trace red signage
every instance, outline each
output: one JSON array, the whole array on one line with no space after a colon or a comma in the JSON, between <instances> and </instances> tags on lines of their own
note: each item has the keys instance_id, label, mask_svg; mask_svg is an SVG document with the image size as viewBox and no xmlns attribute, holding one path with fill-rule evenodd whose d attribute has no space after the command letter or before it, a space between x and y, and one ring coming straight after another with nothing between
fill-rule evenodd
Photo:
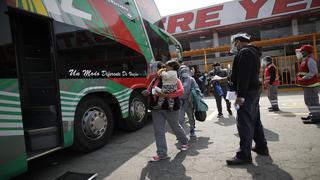
<instances>
[{"instance_id":1,"label":"red signage","mask_svg":"<svg viewBox=\"0 0 320 180\"><path fill-rule=\"evenodd\" d=\"M163 21L168 32L173 34L182 33L195 30L218 27L261 19L284 15L301 12L309 10L316 9L320 8L320 0L253 0L237 0L218 5L190 11L165 17Z\"/></svg>"}]
</instances>

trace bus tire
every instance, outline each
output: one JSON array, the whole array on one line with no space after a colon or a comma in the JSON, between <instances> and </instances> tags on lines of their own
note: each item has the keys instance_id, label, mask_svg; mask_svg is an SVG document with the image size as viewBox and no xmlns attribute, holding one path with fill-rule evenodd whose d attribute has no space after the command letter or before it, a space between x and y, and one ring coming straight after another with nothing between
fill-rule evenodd
<instances>
[{"instance_id":1,"label":"bus tire","mask_svg":"<svg viewBox=\"0 0 320 180\"><path fill-rule=\"evenodd\" d=\"M143 96L142 96L140 91L136 91L131 95L129 103L129 114L128 118L125 118L124 121L124 129L128 131L134 131L139 129L143 127L146 123L148 114L147 113L148 108L147 99Z\"/></svg>"},{"instance_id":2,"label":"bus tire","mask_svg":"<svg viewBox=\"0 0 320 180\"><path fill-rule=\"evenodd\" d=\"M103 101L103 99L99 97L91 97L92 98L87 98L82 101L78 106L76 110L75 116L74 133L74 142L73 149L84 152L89 152L99 148L105 145L111 137L113 132L114 126L114 121L111 109L107 103Z\"/></svg>"}]
</instances>

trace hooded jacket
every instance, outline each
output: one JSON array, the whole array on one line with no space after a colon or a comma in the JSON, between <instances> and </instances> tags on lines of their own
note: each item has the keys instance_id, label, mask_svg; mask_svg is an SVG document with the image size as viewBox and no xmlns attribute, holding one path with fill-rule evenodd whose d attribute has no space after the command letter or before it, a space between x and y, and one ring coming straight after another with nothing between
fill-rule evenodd
<instances>
[{"instance_id":1,"label":"hooded jacket","mask_svg":"<svg viewBox=\"0 0 320 180\"><path fill-rule=\"evenodd\" d=\"M191 75L191 72L188 66L182 65L179 70L179 78L183 84L184 92L183 96L179 97L182 99L188 99L190 95L192 88L196 89L200 91L199 87L195 80Z\"/></svg>"},{"instance_id":2,"label":"hooded jacket","mask_svg":"<svg viewBox=\"0 0 320 180\"><path fill-rule=\"evenodd\" d=\"M247 45L243 47L242 47L236 56L235 56L233 65L232 70L231 80L233 89L235 90L239 98L240 97L244 97L244 96L247 91L260 89L261 83L259 79L260 68L261 64L260 59L261 53L257 47L252 45Z\"/></svg>"}]
</instances>

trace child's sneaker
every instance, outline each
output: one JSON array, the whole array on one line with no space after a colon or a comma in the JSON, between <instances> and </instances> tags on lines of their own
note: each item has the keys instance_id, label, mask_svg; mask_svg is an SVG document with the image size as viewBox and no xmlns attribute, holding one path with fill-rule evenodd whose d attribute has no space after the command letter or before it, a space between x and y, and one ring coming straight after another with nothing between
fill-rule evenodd
<instances>
[{"instance_id":1,"label":"child's sneaker","mask_svg":"<svg viewBox=\"0 0 320 180\"><path fill-rule=\"evenodd\" d=\"M187 151L188 149L188 144L184 144L186 145L181 145L181 149L179 150L183 151Z\"/></svg>"},{"instance_id":2,"label":"child's sneaker","mask_svg":"<svg viewBox=\"0 0 320 180\"><path fill-rule=\"evenodd\" d=\"M157 155L155 156L153 156L150 160L150 162L156 162L162 160L168 159L168 156L164 157L161 157Z\"/></svg>"}]
</instances>

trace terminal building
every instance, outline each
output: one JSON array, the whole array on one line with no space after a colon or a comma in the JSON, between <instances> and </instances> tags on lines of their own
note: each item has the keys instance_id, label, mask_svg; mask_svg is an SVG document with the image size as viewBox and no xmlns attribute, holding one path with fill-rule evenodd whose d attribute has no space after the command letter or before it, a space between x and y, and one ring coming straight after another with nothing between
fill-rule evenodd
<instances>
[{"instance_id":1,"label":"terminal building","mask_svg":"<svg viewBox=\"0 0 320 180\"><path fill-rule=\"evenodd\" d=\"M299 65L295 56L295 50L304 44L308 44L313 45L315 51L314 56L318 59L320 55L320 25L320 0L235 0L226 3L215 5L163 17L163 20L166 31L174 35L181 42L184 52L184 61L190 66L194 66L196 70L201 72L210 71L213 63L219 62L229 69L232 64L233 56L228 53L230 44L230 39L231 35L241 32L245 32L251 35L251 42L261 48L262 52L262 57L267 56L272 56L278 68L278 73L280 76L282 85L295 85L295 75Z\"/></svg>"}]
</instances>

